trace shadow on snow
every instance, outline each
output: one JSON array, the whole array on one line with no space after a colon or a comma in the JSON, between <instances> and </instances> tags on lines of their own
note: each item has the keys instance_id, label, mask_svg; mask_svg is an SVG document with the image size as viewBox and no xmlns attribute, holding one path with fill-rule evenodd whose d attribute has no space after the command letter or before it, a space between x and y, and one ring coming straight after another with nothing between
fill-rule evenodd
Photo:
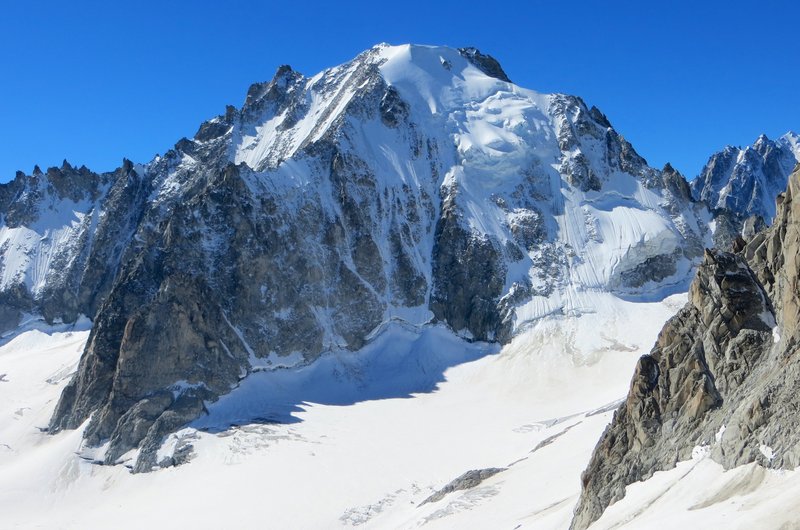
<instances>
[{"instance_id":1,"label":"shadow on snow","mask_svg":"<svg viewBox=\"0 0 800 530\"><path fill-rule=\"evenodd\" d=\"M499 352L499 345L467 341L459 338L442 326L430 326L415 331L393 324L358 352L343 351L327 353L311 364L297 368L278 369L253 373L241 381L238 387L215 402L207 405L208 414L190 423L191 427L210 432L221 432L233 426L257 423L295 423L303 420L296 414L305 411L304 406L311 403L327 405L342 406L370 400L413 397L413 393L433 393L445 379L444 373L448 368Z\"/></svg>"}]
</instances>

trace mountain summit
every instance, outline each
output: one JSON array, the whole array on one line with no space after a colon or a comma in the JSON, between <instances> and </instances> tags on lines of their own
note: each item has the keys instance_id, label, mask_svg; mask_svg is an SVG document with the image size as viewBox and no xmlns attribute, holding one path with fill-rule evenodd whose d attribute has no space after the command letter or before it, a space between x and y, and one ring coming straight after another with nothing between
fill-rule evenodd
<instances>
[{"instance_id":1,"label":"mountain summit","mask_svg":"<svg viewBox=\"0 0 800 530\"><path fill-rule=\"evenodd\" d=\"M472 48L378 45L349 62L307 77L283 65L271 81L251 85L244 104L202 124L193 139L182 139L163 156L141 166L127 162L115 172L100 175L67 167L17 178L0 189L3 327L12 328L29 315L68 322L87 314L94 324L77 372L64 391L50 423L51 432L81 427L89 445L103 447L102 459L111 465L132 449L139 449L136 472L177 461L158 452L165 435L206 414L209 406L255 372L307 365L326 355L357 351L395 325L418 332L436 325L468 341L506 342L542 319L573 319L624 300L655 299L685 288L710 236L705 208L691 199L685 179L671 168L651 169L599 110L572 95L538 93L512 84L496 60Z\"/></svg>"}]
</instances>

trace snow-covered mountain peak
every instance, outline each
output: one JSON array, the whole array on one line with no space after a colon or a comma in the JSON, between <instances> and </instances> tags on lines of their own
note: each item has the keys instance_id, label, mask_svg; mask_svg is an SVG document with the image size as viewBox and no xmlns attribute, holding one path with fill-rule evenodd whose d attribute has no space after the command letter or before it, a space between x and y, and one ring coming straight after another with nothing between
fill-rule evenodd
<instances>
[{"instance_id":1,"label":"snow-covered mountain peak","mask_svg":"<svg viewBox=\"0 0 800 530\"><path fill-rule=\"evenodd\" d=\"M73 320L79 312L93 316L96 331L76 376L53 416L52 430L76 427L92 416L85 434L92 445L114 438L104 458L111 464L129 450L202 413L202 403L226 394L251 372L314 362L325 353L357 351L395 325L418 331L437 324L468 340L506 342L544 321L562 322L615 307L619 299L660 299L686 285L706 233L703 209L691 201L681 174L653 169L613 128L604 115L575 96L540 93L513 85L495 60L474 49L405 45L377 46L343 64L308 77L282 65L269 82L251 85L244 104L202 124L193 139L182 138L170 151L141 168L129 163L103 178L109 183L94 201L81 205L63 204L60 233L72 243L46 246L43 231L5 231L0 246L15 307L6 320L14 327L24 313L42 312L49 319ZM156 455L148 449L139 459L138 469L149 470ZM148 426L128 430L141 405ZM593 351L572 351L579 363L592 362Z\"/></svg>"},{"instance_id":2,"label":"snow-covered mountain peak","mask_svg":"<svg viewBox=\"0 0 800 530\"><path fill-rule=\"evenodd\" d=\"M67 163L0 185L0 461L10 472L0 474L0 507L8 524L59 523L101 528L125 510L131 527L164 525L162 514L147 508L168 492L192 490L173 508L201 526L229 524L230 513L219 509L219 488L207 488L208 476L222 481L241 507L270 499L276 511L250 510L250 527L269 519L275 526L466 527L568 527L579 484L597 484L584 497L603 500L612 472L578 474L629 382L629 368L649 350L661 325L687 299L683 293L715 226L724 221L694 199L686 179L668 163L660 170L649 166L601 112L574 95L538 93L513 84L497 61L473 48L379 44L345 63L308 77L284 64L269 81L252 84L241 107L230 107L144 166L124 160L119 170L99 175ZM611 469L629 477L657 469L652 460L629 460L656 448L670 466L677 456L673 435L707 409L707 389L741 384L744 364L755 367L752 344L790 344L798 319L794 301L783 316L773 311L782 289L799 283L772 273L798 253L789 214L744 249L762 261L765 292L740 258L709 250L686 309L658 337L656 387L652 370L636 374L628 400L653 389L653 397L614 413L615 422L630 412L635 422L606 432L614 451L600 451ZM735 187L755 172L786 168L799 139L792 132L774 141L762 135L747 149L727 147L706 180L726 197L751 197ZM770 401L759 396L738 428L726 411L707 433L739 456L741 445L722 439L738 431L769 435L775 422L758 432L748 428ZM711 491L691 495L692 513L719 507L732 482L718 479ZM769 462L782 460L787 444L749 436ZM651 499L635 507L627 521L646 526L645 504L668 509ZM122 464L137 473L186 464L154 478L129 478ZM658 447L650 433L663 417L673 423ZM276 477L267 493L251 486L266 474ZM381 475L363 473L364 463L380 463ZM699 431L683 431L688 444L700 443ZM780 202L788 213L793 186ZM651 491L664 498L661 481Z\"/></svg>"},{"instance_id":3,"label":"snow-covered mountain peak","mask_svg":"<svg viewBox=\"0 0 800 530\"><path fill-rule=\"evenodd\" d=\"M484 75L506 82L510 82L500 63L493 57L483 53L474 47L453 48L446 46L412 44L392 45L385 43L381 43L361 54L357 59L375 59L382 64L381 71L425 71L434 78L438 78L447 83L447 76L442 74L442 70L449 72L453 75L463 77L466 69L470 67L476 68ZM387 83L392 81L387 77Z\"/></svg>"},{"instance_id":4,"label":"snow-covered mountain peak","mask_svg":"<svg viewBox=\"0 0 800 530\"><path fill-rule=\"evenodd\" d=\"M788 132L779 138L778 141L783 144L789 147L794 154L796 159L800 162L800 134L796 133L792 131L788 131Z\"/></svg>"},{"instance_id":5,"label":"snow-covered mountain peak","mask_svg":"<svg viewBox=\"0 0 800 530\"><path fill-rule=\"evenodd\" d=\"M481 91L494 91L504 86L497 83L508 83L508 79L500 66L492 57L481 54L476 48L453 49L448 47L406 44L399 46L382 46L376 49L380 65L380 73L389 85L414 86L418 92L434 92L460 85L468 85L472 87L471 95L478 98ZM490 63L494 68L487 67Z\"/></svg>"},{"instance_id":6,"label":"snow-covered mountain peak","mask_svg":"<svg viewBox=\"0 0 800 530\"><path fill-rule=\"evenodd\" d=\"M403 119L418 129L447 131L446 140L456 139L458 158L476 165L501 160L515 163L533 158L547 165L557 164L569 177L569 183L585 189L597 189L609 178L607 158L623 172L654 182L646 163L621 136L612 131L618 152L610 154L602 142L611 125L603 114L593 106L590 110L580 98L559 94L543 94L519 87L510 82L497 61L473 48L454 49L440 46L404 45L395 46L380 44L364 52L351 61L307 78L283 66L270 83L257 83L250 88L245 104L238 116L229 113L207 123L217 137L233 129L231 154L232 162L243 163L257 171L276 167L284 160L329 134L336 134L348 119L362 120L364 106L370 98L380 100L382 122L395 126Z\"/></svg>"},{"instance_id":7,"label":"snow-covered mountain peak","mask_svg":"<svg viewBox=\"0 0 800 530\"><path fill-rule=\"evenodd\" d=\"M282 202L300 209L311 191L318 196L331 187L331 164L359 166L360 178L382 193L404 197L416 189L426 204L426 222L432 227L439 212L452 210L458 226L495 247L499 286L493 296L514 291L515 295L504 302L509 309L528 296L549 298L535 310L516 312L521 323L554 311L577 312L576 296L552 297L557 285L604 290L638 288L644 283L643 268L659 254L695 256L703 228L686 210L689 199L683 177L669 168L655 170L617 133L599 109L587 107L578 96L543 94L513 85L497 61L474 48L379 44L349 61L307 78L287 65L280 66L270 81L252 84L240 109L229 106L224 114L202 124L192 140L182 138L168 154L132 171L141 177L153 207L164 216L181 200L211 184L225 165L237 164L251 193L280 193ZM433 233L431 228L413 238L419 272L427 281L426 301L431 295ZM322 195L318 201L328 217L341 215L341 207ZM656 275L660 278L685 274L687 268L673 264ZM619 225L622 213L636 220L632 231ZM605 249L608 237L618 242L607 256ZM134 169L128 161L121 171L126 176ZM693 251L686 250L681 240L689 238ZM600 252L606 265L595 266ZM388 261L389 250L383 249L380 258ZM559 266L543 266L556 260Z\"/></svg>"},{"instance_id":8,"label":"snow-covered mountain peak","mask_svg":"<svg viewBox=\"0 0 800 530\"><path fill-rule=\"evenodd\" d=\"M743 220L752 216L760 217L765 223L770 223L775 213L775 197L785 189L788 176L800 159L800 139L794 132L789 132L774 141L763 134L758 137L752 146L742 147L728 146L711 157L699 176L691 184L694 197L707 203L711 209L726 210L733 232L740 230Z\"/></svg>"},{"instance_id":9,"label":"snow-covered mountain peak","mask_svg":"<svg viewBox=\"0 0 800 530\"><path fill-rule=\"evenodd\" d=\"M308 187L321 191L330 186L329 178L316 161L323 154L356 163L380 192L404 196L416 188L426 197L442 196L441 209L455 213L459 228L495 247L498 283L494 296L514 292L504 303L509 310L527 296L549 298L529 310L515 312L520 324L557 311L576 315L593 305L579 296L550 296L561 287L596 290L637 290L646 282L651 261L666 252L670 256L655 282L675 275L674 281L688 273L688 259L699 254L702 226L687 209L691 200L684 178L670 168L655 170L615 131L603 113L574 96L540 93L512 84L497 61L474 48L379 44L347 62L307 78L286 66L280 67L271 81L252 85L241 110L229 107L226 114L204 123L194 140L179 143L169 174L161 187L169 198L192 181L178 175L203 157L221 157L255 172L254 182L281 191L285 199L302 197ZM624 216L636 219L632 232L618 225ZM338 207L325 198L321 201L329 215L337 215ZM560 260L558 267L544 266L565 252L575 258ZM618 242L607 256L603 250L608 237ZM435 273L425 263L421 271L427 279ZM471 329L471 336L489 336Z\"/></svg>"},{"instance_id":10,"label":"snow-covered mountain peak","mask_svg":"<svg viewBox=\"0 0 800 530\"><path fill-rule=\"evenodd\" d=\"M350 112L357 112L361 101L371 93L378 91L388 114L407 112L409 104L414 112L446 117L452 110L463 109L466 102L476 102L498 93L514 94L520 90L509 83L505 74L497 61L473 48L459 50L437 46L379 44L346 63L325 70L308 78L283 65L270 82L252 84L249 90L234 133L233 161L258 170L275 166L301 149L320 139ZM212 128L218 136L226 131L218 125ZM233 125L232 116L226 115L226 124ZM531 98L535 93L528 91L526 97ZM389 122L395 118L387 115Z\"/></svg>"}]
</instances>

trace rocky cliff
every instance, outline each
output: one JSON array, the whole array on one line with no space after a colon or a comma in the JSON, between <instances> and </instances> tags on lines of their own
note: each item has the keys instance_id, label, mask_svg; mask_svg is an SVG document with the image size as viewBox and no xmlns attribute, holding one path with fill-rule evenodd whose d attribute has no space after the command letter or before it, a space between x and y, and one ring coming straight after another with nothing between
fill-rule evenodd
<instances>
[{"instance_id":1,"label":"rocky cliff","mask_svg":"<svg viewBox=\"0 0 800 530\"><path fill-rule=\"evenodd\" d=\"M0 190L2 213L3 312L10 327L25 313L69 321L83 312L94 324L77 372L62 396L49 425L53 433L87 424L84 433L89 444L105 446L104 461L112 464L131 449L141 449L135 469L143 472L156 466L156 452L164 435L204 413L205 404L228 392L251 372L308 364L327 352L357 351L388 322L401 320L413 328L439 322L468 340L505 342L528 323L547 315L594 311L605 292L633 298L671 292L684 287L709 235L703 207L690 197L685 179L672 169L651 169L600 111L574 96L540 94L512 84L496 60L473 49L379 45L342 65L308 77L282 66L271 81L250 86L243 106L203 123L192 139L183 139L162 157L105 175L66 169L20 177ZM58 179L81 177L88 182L80 198L59 192ZM69 235L69 246L42 244L55 233Z\"/></svg>"},{"instance_id":2,"label":"rocky cliff","mask_svg":"<svg viewBox=\"0 0 800 530\"><path fill-rule=\"evenodd\" d=\"M800 384L799 330L800 274L800 166L790 177L786 192L778 196L774 225L746 242L739 240L736 254L708 249L689 292L689 303L666 324L650 354L642 357L637 365L627 397L603 435L583 476L583 490L571 528L586 529L609 505L625 496L625 487L690 457L695 446L709 446L713 458L727 468L758 461L764 467L793 469L800 464L800 433L795 424L800 401L796 390Z\"/></svg>"}]
</instances>

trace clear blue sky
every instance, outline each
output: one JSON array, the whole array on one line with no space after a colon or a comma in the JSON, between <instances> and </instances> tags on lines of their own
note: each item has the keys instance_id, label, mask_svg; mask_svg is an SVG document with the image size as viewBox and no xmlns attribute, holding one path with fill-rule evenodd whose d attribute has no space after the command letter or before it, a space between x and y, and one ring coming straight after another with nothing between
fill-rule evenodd
<instances>
[{"instance_id":1,"label":"clear blue sky","mask_svg":"<svg viewBox=\"0 0 800 530\"><path fill-rule=\"evenodd\" d=\"M226 103L240 106L250 83L269 79L281 63L309 75L347 60L378 42L475 46L497 58L515 83L538 91L576 94L603 110L614 125L651 164L659 167L669 161L690 178L696 175L710 154L727 144L750 145L762 131L772 138L800 127L800 1L663 2L573 1L482 2L458 1L260 2L256 0L216 2L189 1L73 2L27 0L5 3L0 10L0 182L13 178L14 170L59 165L64 158L99 171L114 169L124 156L140 163L168 150L181 136L192 136L201 121L223 112Z\"/></svg>"}]
</instances>

